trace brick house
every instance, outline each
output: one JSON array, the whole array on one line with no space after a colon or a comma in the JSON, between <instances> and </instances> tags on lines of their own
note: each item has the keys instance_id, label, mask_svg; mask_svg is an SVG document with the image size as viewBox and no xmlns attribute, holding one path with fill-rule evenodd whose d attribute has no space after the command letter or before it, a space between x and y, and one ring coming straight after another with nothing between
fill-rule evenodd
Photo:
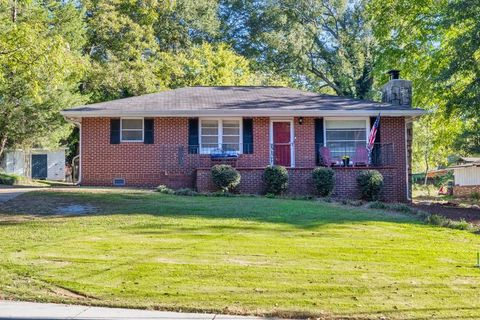
<instances>
[{"instance_id":1,"label":"brick house","mask_svg":"<svg viewBox=\"0 0 480 320\"><path fill-rule=\"evenodd\" d=\"M62 112L66 119L80 126L80 185L105 186L117 185L154 187L163 184L173 188L189 187L202 191L211 191L213 187L210 175L210 167L217 163L229 163L238 169L242 177L239 191L246 193L262 193L262 174L265 167L272 164L285 165L289 172L289 192L296 194L312 194L314 190L311 179L312 170L317 166L324 165L326 155L336 174L335 198L357 198L358 192L355 179L359 171L367 167L377 169L383 174L385 182L383 198L388 201L409 201L411 122L425 111L411 107L411 82L394 77L384 86L382 103L319 94L282 87L191 87L77 107ZM381 118L375 146L368 161L355 162L356 152L366 146L370 129L379 113ZM352 161L345 167L341 159L348 155ZM327 150L328 154L320 154L320 149Z\"/></svg>"}]
</instances>

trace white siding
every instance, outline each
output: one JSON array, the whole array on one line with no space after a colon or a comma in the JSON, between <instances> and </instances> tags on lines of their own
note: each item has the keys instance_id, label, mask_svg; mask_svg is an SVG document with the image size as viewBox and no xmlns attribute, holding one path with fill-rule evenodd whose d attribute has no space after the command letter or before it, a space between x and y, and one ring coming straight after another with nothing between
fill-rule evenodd
<instances>
[{"instance_id":1,"label":"white siding","mask_svg":"<svg viewBox=\"0 0 480 320\"><path fill-rule=\"evenodd\" d=\"M58 150L56 151L49 151L47 154L48 169L47 174L47 180L65 180L65 150Z\"/></svg>"},{"instance_id":2,"label":"white siding","mask_svg":"<svg viewBox=\"0 0 480 320\"><path fill-rule=\"evenodd\" d=\"M65 179L65 152L62 148L58 150L49 151L45 150L34 150L30 153L35 154L47 154L47 163L48 167L47 172L47 180L56 180L61 181ZM6 173L15 174L22 176L26 175L25 174L24 167L25 166L24 159L25 156L23 151L17 150L6 152L5 158L2 166ZM31 170L28 171L31 173ZM30 163L31 166L31 160Z\"/></svg>"},{"instance_id":3,"label":"white siding","mask_svg":"<svg viewBox=\"0 0 480 320\"><path fill-rule=\"evenodd\" d=\"M468 167L454 168L454 175L455 185L462 186L480 185L480 167L474 166L470 166L472 167Z\"/></svg>"},{"instance_id":4,"label":"white siding","mask_svg":"<svg viewBox=\"0 0 480 320\"><path fill-rule=\"evenodd\" d=\"M3 170L4 169L6 173L12 174L23 175L24 173L24 156L23 152L19 151L8 151L10 152L6 152L4 166Z\"/></svg>"}]
</instances>

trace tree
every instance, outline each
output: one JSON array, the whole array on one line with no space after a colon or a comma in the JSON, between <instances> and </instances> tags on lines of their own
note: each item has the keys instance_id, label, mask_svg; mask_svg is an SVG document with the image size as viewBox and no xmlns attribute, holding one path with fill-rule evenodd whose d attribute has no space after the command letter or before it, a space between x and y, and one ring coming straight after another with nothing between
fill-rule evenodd
<instances>
[{"instance_id":1,"label":"tree","mask_svg":"<svg viewBox=\"0 0 480 320\"><path fill-rule=\"evenodd\" d=\"M77 9L70 3L52 1L32 2L24 3L14 2L12 7L5 3L0 4L0 21L2 25L0 33L0 158L7 145L34 145L40 137L48 135L61 127L64 123L58 111L81 101L76 88L83 71L83 60L75 45L70 46L69 40L76 39L82 39L82 29L77 29L72 26L81 24L81 16L75 14Z\"/></svg>"},{"instance_id":2,"label":"tree","mask_svg":"<svg viewBox=\"0 0 480 320\"><path fill-rule=\"evenodd\" d=\"M375 77L382 79L387 77L381 73L388 68L394 67L402 70L403 77L412 80L414 93L413 105L433 111L430 115L423 117L415 126L414 155L414 169L425 171L434 166L445 164L448 155L473 152L480 149L480 145L475 146L480 140L473 135L478 116L474 110L479 105L477 84L480 76L475 70L479 64L475 57L478 47L480 29L478 20L479 6L472 1L462 0L447 1L442 0L399 1L395 0L373 0L369 6L369 12L372 16L374 33L379 42L379 50Z\"/></svg>"},{"instance_id":3,"label":"tree","mask_svg":"<svg viewBox=\"0 0 480 320\"><path fill-rule=\"evenodd\" d=\"M326 89L338 95L362 98L371 98L373 82L374 55L376 44L365 10L365 1L333 0L300 1L294 0L266 2L260 1L227 0L223 2L220 10L224 37L229 38L234 48L251 58L263 67L289 76L314 90Z\"/></svg>"},{"instance_id":4,"label":"tree","mask_svg":"<svg viewBox=\"0 0 480 320\"><path fill-rule=\"evenodd\" d=\"M84 52L90 57L91 67L82 87L83 93L90 96L90 102L103 101L164 90L170 87L170 75L158 75L159 65L175 62L174 54L180 54L215 33L218 27L218 21L216 17L216 2L212 0L183 0L173 1L151 0L139 3L119 0L112 1L86 0L82 2L85 7L88 39Z\"/></svg>"},{"instance_id":5,"label":"tree","mask_svg":"<svg viewBox=\"0 0 480 320\"><path fill-rule=\"evenodd\" d=\"M440 109L424 116L414 124L413 155L413 172L423 172L427 173L430 169L440 165L448 165L448 157L457 151L453 148L454 142L461 129L461 123L458 119L446 117Z\"/></svg>"},{"instance_id":6,"label":"tree","mask_svg":"<svg viewBox=\"0 0 480 320\"><path fill-rule=\"evenodd\" d=\"M447 112L452 112L456 110L468 117L475 117L477 122L480 115L480 52L479 48L480 38L480 6L476 0L455 0L449 2L444 8L441 28L443 36L441 44L441 49L439 52L439 60L445 62L440 65L439 79L441 84L439 90L446 102Z\"/></svg>"}]
</instances>

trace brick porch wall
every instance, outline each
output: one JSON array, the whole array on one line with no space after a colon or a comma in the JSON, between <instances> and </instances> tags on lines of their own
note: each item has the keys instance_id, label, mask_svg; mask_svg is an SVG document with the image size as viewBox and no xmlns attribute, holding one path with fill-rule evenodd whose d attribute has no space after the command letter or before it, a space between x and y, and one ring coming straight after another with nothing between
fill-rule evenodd
<instances>
[{"instance_id":1,"label":"brick porch wall","mask_svg":"<svg viewBox=\"0 0 480 320\"><path fill-rule=\"evenodd\" d=\"M357 185L356 178L360 171L365 170L365 168L335 168L335 187L332 196L338 199L360 199L360 193ZM294 195L315 195L315 189L313 183L312 172L314 168L296 168L288 169L289 175L289 185L287 194ZM241 176L241 182L238 188L238 192L249 194L265 194L264 185L262 179L264 168L237 168ZM384 188L381 197L381 201L392 202L404 202L405 198L400 193L395 182L397 169L390 167L388 168L375 168L384 176ZM196 183L198 192L211 192L216 191L211 178L210 168L202 168L197 170Z\"/></svg>"},{"instance_id":2,"label":"brick porch wall","mask_svg":"<svg viewBox=\"0 0 480 320\"><path fill-rule=\"evenodd\" d=\"M194 170L198 168L210 168L213 163L208 155L180 154L179 146L188 147L188 119L176 117L155 118L154 126L155 130L154 144L130 143L110 144L110 118L84 118L82 122L82 185L111 186L114 178L124 178L127 186L136 186L153 187L164 184L172 188L196 187L200 190L210 190L209 169ZM394 147L393 163L396 167L379 169L385 175L386 196L394 201L406 201L406 184L407 186L405 143L405 119L396 117L383 117L381 125L381 143L393 143ZM261 178L263 168L269 164L270 148L269 143L269 117L264 117L253 117L254 154L241 154L235 165L242 170L242 185L240 191L247 193L261 193L263 189ZM311 171L315 164L314 117L304 117L303 125L298 125L298 118L294 119L296 169L291 169L291 189L298 193L313 193L313 187L311 183ZM351 197L356 193L352 190L357 170L337 168L337 189L335 193L337 197Z\"/></svg>"},{"instance_id":3,"label":"brick porch wall","mask_svg":"<svg viewBox=\"0 0 480 320\"><path fill-rule=\"evenodd\" d=\"M480 186L476 185L471 185L469 186L454 186L453 189L453 193L455 196L462 197L471 197L472 193L477 192L475 193L480 193Z\"/></svg>"}]
</instances>

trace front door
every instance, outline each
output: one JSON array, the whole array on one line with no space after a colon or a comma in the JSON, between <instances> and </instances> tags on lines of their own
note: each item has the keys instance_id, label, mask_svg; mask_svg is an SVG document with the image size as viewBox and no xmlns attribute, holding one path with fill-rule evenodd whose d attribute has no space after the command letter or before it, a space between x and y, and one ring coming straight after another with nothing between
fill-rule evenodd
<instances>
[{"instance_id":1,"label":"front door","mask_svg":"<svg viewBox=\"0 0 480 320\"><path fill-rule=\"evenodd\" d=\"M292 166L291 165L291 155L292 151L291 130L292 130L290 121L275 121L272 123L273 147L273 165L280 165L288 167Z\"/></svg>"},{"instance_id":2,"label":"front door","mask_svg":"<svg viewBox=\"0 0 480 320\"><path fill-rule=\"evenodd\" d=\"M47 155L45 154L33 154L32 157L32 178L35 179L46 179L47 177L47 166L48 168Z\"/></svg>"}]
</instances>

